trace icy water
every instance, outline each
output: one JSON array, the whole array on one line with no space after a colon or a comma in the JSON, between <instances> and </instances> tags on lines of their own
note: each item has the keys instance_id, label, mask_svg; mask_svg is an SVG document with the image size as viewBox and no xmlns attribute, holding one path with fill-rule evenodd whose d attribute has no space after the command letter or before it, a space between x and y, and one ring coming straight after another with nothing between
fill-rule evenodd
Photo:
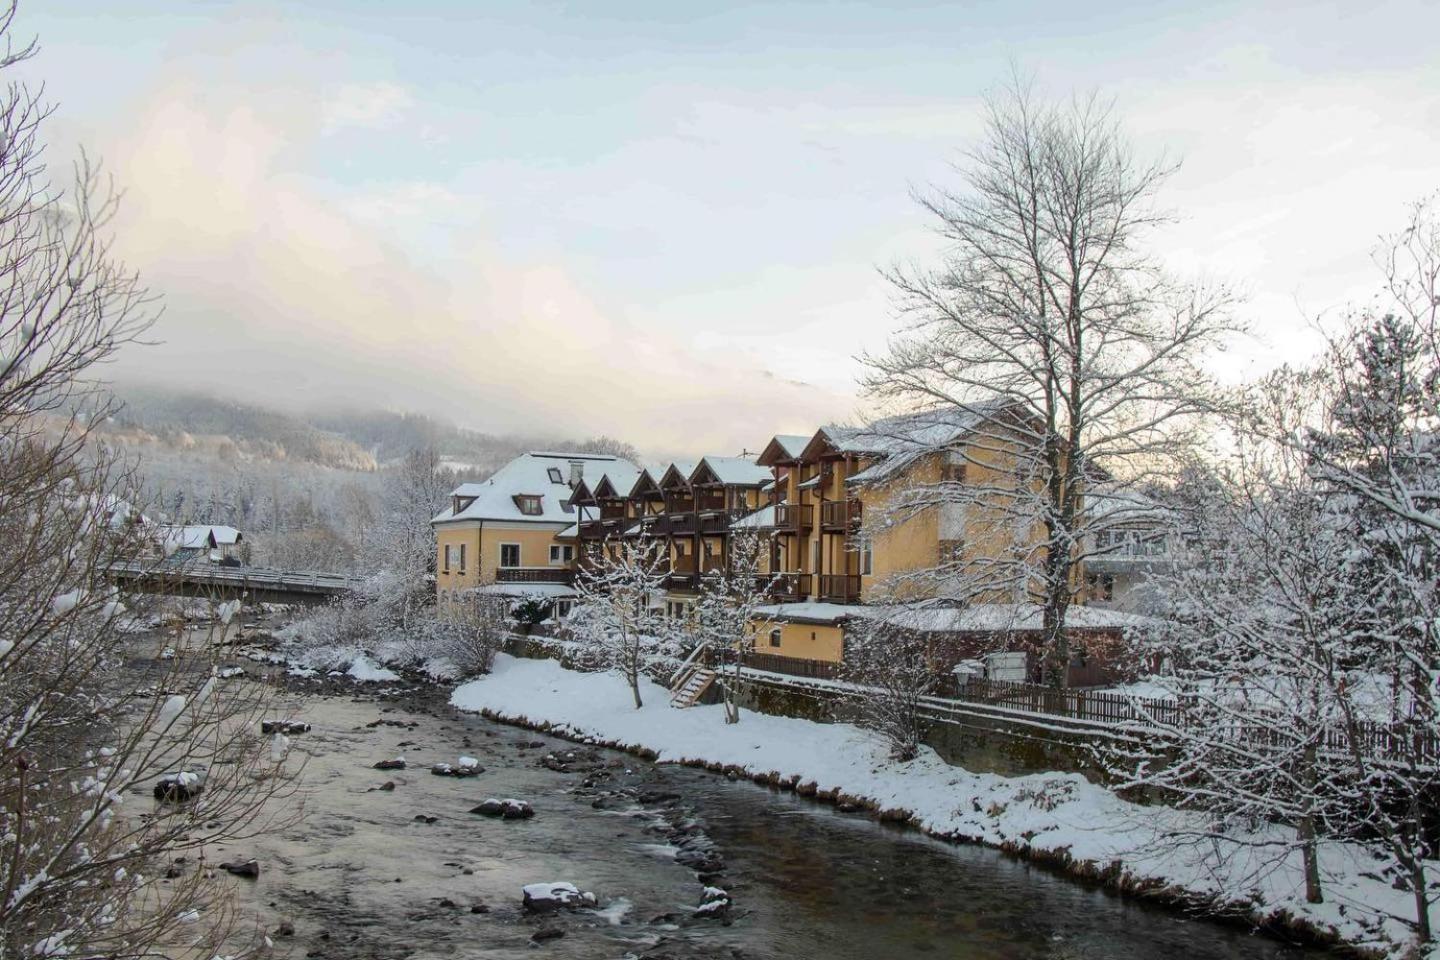
<instances>
[{"instance_id":1,"label":"icy water","mask_svg":"<svg viewBox=\"0 0 1440 960\"><path fill-rule=\"evenodd\" d=\"M247 903L270 929L290 921L295 935L276 940L295 957L832 958L964 958L970 960L1025 958L1299 958L1325 955L1106 894L982 848L956 847L785 794L693 770L650 764L612 751L594 751L452 711L433 692L415 691L395 703L312 695L302 700L302 714L316 729L295 742L307 755L308 819L299 827L215 855L256 855L263 862L261 879L243 884ZM724 865L711 881L732 893L729 925L691 917L704 889L694 869L676 861L674 825L689 822L692 836L708 838ZM601 909L538 919L520 911L520 886L541 881L569 881L597 895ZM466 812L487 796L524 798L535 806L535 819L503 823ZM428 766L463 754L477 757L487 770L475 779L457 780L429 775ZM540 760L549 752L583 754L574 772L550 770ZM370 763L402 753L411 764L405 772L376 772ZM530 938L540 927L557 927L564 936L536 945Z\"/></svg>"}]
</instances>

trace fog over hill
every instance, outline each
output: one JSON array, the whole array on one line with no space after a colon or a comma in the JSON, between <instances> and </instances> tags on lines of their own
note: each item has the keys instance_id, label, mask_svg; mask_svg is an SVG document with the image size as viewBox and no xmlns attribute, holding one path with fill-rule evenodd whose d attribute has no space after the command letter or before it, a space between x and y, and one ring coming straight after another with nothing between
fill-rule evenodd
<instances>
[{"instance_id":1,"label":"fog over hill","mask_svg":"<svg viewBox=\"0 0 1440 960\"><path fill-rule=\"evenodd\" d=\"M544 448L637 455L630 445L605 437L577 440L547 436L498 436L470 430L424 415L355 408L294 413L197 392L122 385L114 391L124 407L97 431L97 437L136 465L139 488L134 494L142 509L159 521L232 524L244 532L253 562L298 568L339 570L363 568L374 521L383 509L387 476L409 452L426 449L437 451L449 481L482 480L513 457L529 449Z\"/></svg>"}]
</instances>

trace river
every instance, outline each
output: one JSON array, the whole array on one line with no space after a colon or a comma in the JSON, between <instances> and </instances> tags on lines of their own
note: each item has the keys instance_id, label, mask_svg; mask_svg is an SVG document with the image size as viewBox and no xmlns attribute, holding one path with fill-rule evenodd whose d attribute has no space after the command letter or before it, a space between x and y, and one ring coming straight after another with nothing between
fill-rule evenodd
<instances>
[{"instance_id":1,"label":"river","mask_svg":"<svg viewBox=\"0 0 1440 960\"><path fill-rule=\"evenodd\" d=\"M296 753L306 755L307 818L295 827L217 853L217 859L254 855L263 863L259 881L242 881L244 901L269 929L287 921L295 930L276 944L310 958L430 957L699 958L964 958L970 960L1025 958L1301 958L1327 955L1100 891L984 848L955 846L763 787L691 769L657 765L612 751L596 751L453 711L439 692L419 686L387 700L373 687L354 697L306 694L296 704L313 731L295 738ZM674 830L688 823L688 836L710 841L725 865L710 880L733 897L728 922L691 918L704 888L694 870L675 860ZM565 880L597 895L600 908L535 919L519 909L522 884ZM504 822L470 814L470 808L488 796L521 798L534 804L534 819ZM476 756L486 770L471 780L432 776L429 764ZM542 766L543 756L581 753L571 773ZM410 765L401 772L376 771L371 763L403 754ZM537 946L530 936L546 926L564 934Z\"/></svg>"}]
</instances>

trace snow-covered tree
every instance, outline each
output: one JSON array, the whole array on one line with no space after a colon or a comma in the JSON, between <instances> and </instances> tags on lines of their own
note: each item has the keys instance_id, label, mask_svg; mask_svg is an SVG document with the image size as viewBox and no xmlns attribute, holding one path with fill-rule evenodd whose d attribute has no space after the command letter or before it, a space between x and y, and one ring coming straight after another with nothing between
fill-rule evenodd
<instances>
[{"instance_id":1,"label":"snow-covered tree","mask_svg":"<svg viewBox=\"0 0 1440 960\"><path fill-rule=\"evenodd\" d=\"M771 595L776 577L765 572L771 540L759 529L740 529L733 532L727 546L728 566L722 573L705 576L689 627L691 643L710 650L717 661L725 707L724 715L727 723L737 723L741 717L737 699L743 653L753 647L755 630L763 607L773 602Z\"/></svg>"},{"instance_id":2,"label":"snow-covered tree","mask_svg":"<svg viewBox=\"0 0 1440 960\"><path fill-rule=\"evenodd\" d=\"M203 650L134 672L126 636L117 627L129 600L107 585L104 575L113 562L140 557L144 540L138 512L124 504L136 487L127 466L109 456L93 431L114 409L95 381L97 367L142 335L155 315L139 279L112 259L103 233L116 205L93 168L82 162L71 190L47 180L41 131L49 110L23 83L13 82L0 91L0 423L0 957L139 957L182 953L214 957L228 934L227 886L210 871L177 865L210 845L252 837L264 804L285 782L257 725L268 701L259 688L220 679ZM33 51L7 46L0 70L10 70ZM0 14L0 37L10 41L14 6ZM244 956L245 944L222 951Z\"/></svg>"},{"instance_id":3,"label":"snow-covered tree","mask_svg":"<svg viewBox=\"0 0 1440 960\"><path fill-rule=\"evenodd\" d=\"M922 633L904 626L909 616L904 610L893 610L890 616L879 615L859 622L847 630L841 677L848 685L842 697L859 725L879 733L890 746L892 758L902 762L914 759L931 724L924 708L924 700L939 693L943 677L932 658L932 652Z\"/></svg>"},{"instance_id":4,"label":"snow-covered tree","mask_svg":"<svg viewBox=\"0 0 1440 960\"><path fill-rule=\"evenodd\" d=\"M1281 370L1256 388L1245 420L1239 424L1219 495L1205 498L1204 509L1185 519L1193 540L1187 558L1163 586L1173 608L1136 651L1140 660L1164 664L1158 681L1170 690L1174 710L1150 711L1134 729L1135 749L1119 748L1113 768L1126 784L1160 787L1182 807L1203 809L1209 816L1203 829L1173 828L1167 839L1210 846L1216 833L1223 833L1256 873L1280 868L1298 849L1309 902L1323 900L1318 846L1327 834L1348 831L1356 798L1352 764L1341 754L1356 640L1364 633L1363 599L1351 590L1355 552L1348 518L1316 481L1303 454L1290 446L1266 441L1264 434L1298 429L1325 417L1326 392L1316 376ZM1271 823L1287 824L1294 832L1271 830Z\"/></svg>"},{"instance_id":5,"label":"snow-covered tree","mask_svg":"<svg viewBox=\"0 0 1440 960\"><path fill-rule=\"evenodd\" d=\"M409 452L387 478L381 494L381 512L375 524L371 551L366 563L373 570L366 591L368 596L400 630L409 629L419 611L433 601L432 575L435 559L435 543L430 521L441 509L449 492L448 479L440 470L439 455L429 448Z\"/></svg>"},{"instance_id":6,"label":"snow-covered tree","mask_svg":"<svg viewBox=\"0 0 1440 960\"><path fill-rule=\"evenodd\" d=\"M955 473L917 486L904 509L949 505L990 512L1003 529L1025 531L1014 543L1011 580L1044 606L1042 649L1047 682L1063 685L1070 656L1065 626L1091 529L1085 502L1102 471L1121 489L1166 471L1194 437L1195 419L1213 406L1202 358L1227 332L1228 291L1175 283L1144 250L1148 233L1168 218L1155 207L1155 196L1174 166L1136 160L1107 104L1094 97L1051 106L1018 81L988 104L986 134L958 168L964 188L918 196L945 245L938 268L894 269L889 275L907 323L885 352L867 357L866 393L902 412L923 410L940 420L973 420L969 439L954 452L974 475L1003 460L1009 464L1004 482L976 482Z\"/></svg>"},{"instance_id":7,"label":"snow-covered tree","mask_svg":"<svg viewBox=\"0 0 1440 960\"><path fill-rule=\"evenodd\" d=\"M577 595L566 627L580 646L584 663L620 674L630 687L637 710L643 706L639 679L652 669L674 666L681 639L676 626L663 612L667 565L663 556L647 545L638 545L623 541L608 541L600 547L576 581Z\"/></svg>"}]
</instances>

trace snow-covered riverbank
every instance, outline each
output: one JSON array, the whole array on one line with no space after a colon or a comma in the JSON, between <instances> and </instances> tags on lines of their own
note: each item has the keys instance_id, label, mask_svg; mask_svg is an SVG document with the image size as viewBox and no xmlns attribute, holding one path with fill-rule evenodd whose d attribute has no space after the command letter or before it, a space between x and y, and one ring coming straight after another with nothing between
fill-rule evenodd
<instances>
[{"instance_id":1,"label":"snow-covered riverbank","mask_svg":"<svg viewBox=\"0 0 1440 960\"><path fill-rule=\"evenodd\" d=\"M1009 777L973 773L945 763L929 750L908 764L894 764L877 738L854 727L747 713L739 725L724 725L720 707L669 708L667 690L653 683L644 687L645 708L635 711L623 681L613 675L570 672L552 660L529 660L500 656L491 675L456 688L451 703L507 721L545 728L561 735L653 754L660 761L734 770L740 774L873 811L883 818L906 821L935 836L996 846L1129 891L1204 906L1207 910L1239 912L1258 923L1273 922L1297 930L1308 928L1379 955L1404 956L1411 934L1402 919L1413 901L1378 875L1379 865L1357 846L1329 843L1322 851L1327 903L1305 904L1298 855L1278 868L1261 867L1273 854L1259 843L1280 838L1270 831L1247 835L1244 844L1233 841L1192 844L1178 849L1160 842L1161 836L1194 815L1130 803L1072 773Z\"/></svg>"}]
</instances>

